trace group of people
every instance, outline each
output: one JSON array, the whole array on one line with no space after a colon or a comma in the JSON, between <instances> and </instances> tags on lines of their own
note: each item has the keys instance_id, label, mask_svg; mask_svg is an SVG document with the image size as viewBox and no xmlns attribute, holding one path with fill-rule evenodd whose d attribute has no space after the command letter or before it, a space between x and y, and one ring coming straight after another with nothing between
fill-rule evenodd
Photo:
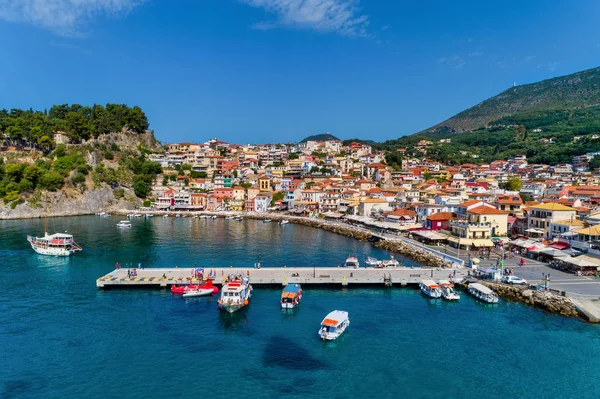
<instances>
[{"instance_id":1,"label":"group of people","mask_svg":"<svg viewBox=\"0 0 600 399\"><path fill-rule=\"evenodd\" d=\"M129 268L127 272L128 277L136 277L137 275L137 269L135 268L131 270Z\"/></svg>"}]
</instances>

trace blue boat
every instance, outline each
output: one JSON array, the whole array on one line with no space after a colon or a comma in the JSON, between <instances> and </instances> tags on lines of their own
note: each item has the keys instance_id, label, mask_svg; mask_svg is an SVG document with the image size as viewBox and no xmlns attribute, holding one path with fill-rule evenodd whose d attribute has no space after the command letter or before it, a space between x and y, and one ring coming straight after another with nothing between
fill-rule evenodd
<instances>
[{"instance_id":1,"label":"blue boat","mask_svg":"<svg viewBox=\"0 0 600 399\"><path fill-rule=\"evenodd\" d=\"M281 297L281 305L282 309L293 309L297 305L298 305L302 297L302 290L300 284L291 283L286 286L283 291Z\"/></svg>"}]
</instances>

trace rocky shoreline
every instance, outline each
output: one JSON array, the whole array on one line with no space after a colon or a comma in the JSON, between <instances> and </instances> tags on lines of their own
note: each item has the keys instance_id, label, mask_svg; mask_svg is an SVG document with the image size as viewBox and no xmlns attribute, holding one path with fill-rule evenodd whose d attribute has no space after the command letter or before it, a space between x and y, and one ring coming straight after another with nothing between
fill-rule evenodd
<instances>
[{"instance_id":1,"label":"rocky shoreline","mask_svg":"<svg viewBox=\"0 0 600 399\"><path fill-rule=\"evenodd\" d=\"M562 315L568 317L579 317L581 315L578 309L570 298L547 291L540 291L532 290L526 287L514 286L483 281L478 281L482 284L495 291L498 295L508 299L518 301L544 310L548 312Z\"/></svg>"}]
</instances>

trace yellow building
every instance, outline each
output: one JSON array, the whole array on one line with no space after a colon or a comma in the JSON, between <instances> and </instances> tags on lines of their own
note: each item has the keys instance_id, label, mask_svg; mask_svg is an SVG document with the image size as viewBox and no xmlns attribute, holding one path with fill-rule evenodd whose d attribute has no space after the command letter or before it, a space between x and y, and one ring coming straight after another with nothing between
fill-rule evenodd
<instances>
[{"instance_id":1,"label":"yellow building","mask_svg":"<svg viewBox=\"0 0 600 399\"><path fill-rule=\"evenodd\" d=\"M529 229L536 229L544 232L545 237L550 237L551 233L550 224L555 221L575 219L576 217L576 209L557 203L545 203L529 207L528 218L528 223Z\"/></svg>"}]
</instances>

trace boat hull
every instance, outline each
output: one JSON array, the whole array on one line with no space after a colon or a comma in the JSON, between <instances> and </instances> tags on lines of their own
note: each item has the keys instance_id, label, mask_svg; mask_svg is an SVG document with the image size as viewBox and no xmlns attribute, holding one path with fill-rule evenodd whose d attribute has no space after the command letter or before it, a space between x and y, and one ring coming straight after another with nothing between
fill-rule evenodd
<instances>
[{"instance_id":1,"label":"boat hull","mask_svg":"<svg viewBox=\"0 0 600 399\"><path fill-rule=\"evenodd\" d=\"M191 290L184 293L183 294L183 298L194 297L207 296L213 294L215 290L211 289L201 289Z\"/></svg>"},{"instance_id":2,"label":"boat hull","mask_svg":"<svg viewBox=\"0 0 600 399\"><path fill-rule=\"evenodd\" d=\"M235 304L233 305L219 305L219 310L224 311L228 313L233 313L242 309L246 307L248 305L241 304L239 305Z\"/></svg>"},{"instance_id":3,"label":"boat hull","mask_svg":"<svg viewBox=\"0 0 600 399\"><path fill-rule=\"evenodd\" d=\"M55 256L68 256L72 255L75 251L76 250L69 249L47 248L40 248L33 245L32 244L32 249L37 253L42 255Z\"/></svg>"}]
</instances>

